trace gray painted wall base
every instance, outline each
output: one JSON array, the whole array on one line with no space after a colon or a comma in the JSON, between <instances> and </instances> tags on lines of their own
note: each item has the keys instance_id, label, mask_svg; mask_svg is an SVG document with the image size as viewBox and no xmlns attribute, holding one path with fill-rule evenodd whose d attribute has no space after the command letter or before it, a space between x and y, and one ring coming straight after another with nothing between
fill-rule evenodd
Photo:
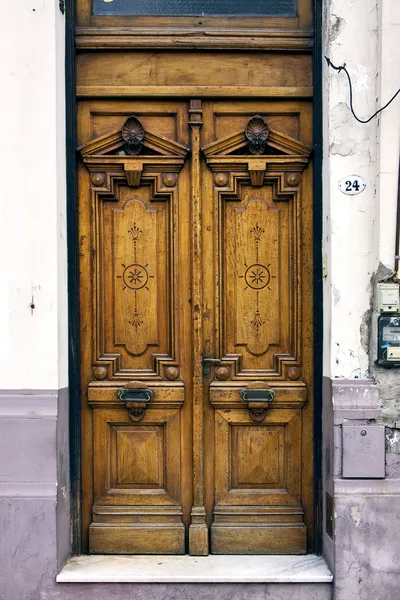
<instances>
[{"instance_id":1,"label":"gray painted wall base","mask_svg":"<svg viewBox=\"0 0 400 600\"><path fill-rule=\"evenodd\" d=\"M324 510L323 535L324 556L334 574L334 600L396 600L400 598L400 541L398 520L400 513L400 479L388 478L365 479L357 478L343 478L343 443L343 426L360 425L368 432L368 428L376 425L380 412L379 390L372 381L350 380L332 380L324 377L323 420L323 490ZM328 493L333 499L333 537L327 534L327 525L329 518L326 501ZM368 461L365 456L355 454L354 461L368 469ZM378 455L385 453L383 437L376 451Z\"/></svg>"},{"instance_id":2,"label":"gray painted wall base","mask_svg":"<svg viewBox=\"0 0 400 600\"><path fill-rule=\"evenodd\" d=\"M196 584L57 584L57 588L44 589L41 593L40 600L52 600L56 598L62 600L87 600L91 599L102 600L125 600L129 599L142 600L213 600L217 598L221 600L265 600L325 600L332 600L331 584L204 584L198 583Z\"/></svg>"}]
</instances>

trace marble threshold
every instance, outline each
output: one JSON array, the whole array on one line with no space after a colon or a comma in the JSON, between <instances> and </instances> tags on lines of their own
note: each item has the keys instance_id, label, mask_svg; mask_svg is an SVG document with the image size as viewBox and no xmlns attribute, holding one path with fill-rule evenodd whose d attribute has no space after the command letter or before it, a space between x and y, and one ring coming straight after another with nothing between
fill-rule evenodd
<instances>
[{"instance_id":1,"label":"marble threshold","mask_svg":"<svg viewBox=\"0 0 400 600\"><path fill-rule=\"evenodd\" d=\"M57 583L120 583L124 582L151 583L307 583L324 583L331 582L333 577L323 557L310 554L304 556L274 555L263 556L259 555L211 555L204 557L189 556L147 555L126 556L118 555L83 555L70 558L57 576Z\"/></svg>"}]
</instances>

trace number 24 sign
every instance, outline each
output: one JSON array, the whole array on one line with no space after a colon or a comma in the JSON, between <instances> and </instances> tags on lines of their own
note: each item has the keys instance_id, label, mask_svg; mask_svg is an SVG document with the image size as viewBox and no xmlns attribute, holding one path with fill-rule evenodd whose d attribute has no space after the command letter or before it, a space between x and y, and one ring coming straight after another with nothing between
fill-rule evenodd
<instances>
[{"instance_id":1,"label":"number 24 sign","mask_svg":"<svg viewBox=\"0 0 400 600\"><path fill-rule=\"evenodd\" d=\"M351 175L347 176L340 180L339 185L340 190L345 194L350 195L355 195L359 194L365 190L366 184L363 179L363 178L357 175Z\"/></svg>"}]
</instances>

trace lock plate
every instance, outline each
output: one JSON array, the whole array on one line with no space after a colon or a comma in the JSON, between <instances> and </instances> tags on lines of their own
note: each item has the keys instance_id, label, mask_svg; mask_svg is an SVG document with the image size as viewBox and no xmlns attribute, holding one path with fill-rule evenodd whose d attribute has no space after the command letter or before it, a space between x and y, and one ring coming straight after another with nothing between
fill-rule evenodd
<instances>
[{"instance_id":1,"label":"lock plate","mask_svg":"<svg viewBox=\"0 0 400 600\"><path fill-rule=\"evenodd\" d=\"M123 388L118 391L118 398L123 402L143 402L147 403L151 401L153 391L147 388Z\"/></svg>"}]
</instances>

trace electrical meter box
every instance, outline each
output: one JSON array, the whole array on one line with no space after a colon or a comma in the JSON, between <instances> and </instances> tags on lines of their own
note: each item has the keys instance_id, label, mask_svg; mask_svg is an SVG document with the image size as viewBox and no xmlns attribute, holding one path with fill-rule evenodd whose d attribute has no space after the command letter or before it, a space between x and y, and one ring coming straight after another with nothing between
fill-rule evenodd
<instances>
[{"instance_id":1,"label":"electrical meter box","mask_svg":"<svg viewBox=\"0 0 400 600\"><path fill-rule=\"evenodd\" d=\"M400 308L399 284L395 283L378 283L378 308L381 313L394 313L399 312Z\"/></svg>"},{"instance_id":2,"label":"electrical meter box","mask_svg":"<svg viewBox=\"0 0 400 600\"><path fill-rule=\"evenodd\" d=\"M377 364L388 368L400 366L400 316L397 316L393 315L380 315L378 318L378 351Z\"/></svg>"}]
</instances>

